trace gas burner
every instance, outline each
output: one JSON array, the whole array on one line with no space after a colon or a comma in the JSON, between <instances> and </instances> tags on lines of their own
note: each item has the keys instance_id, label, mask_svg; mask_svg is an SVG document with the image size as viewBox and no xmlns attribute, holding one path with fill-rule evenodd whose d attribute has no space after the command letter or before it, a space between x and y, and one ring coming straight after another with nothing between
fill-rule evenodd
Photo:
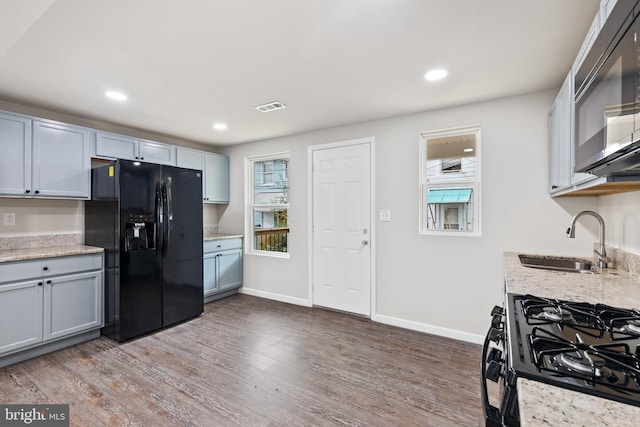
<instances>
[{"instance_id":1,"label":"gas burner","mask_svg":"<svg viewBox=\"0 0 640 427\"><path fill-rule=\"evenodd\" d=\"M636 319L637 320L631 320L625 325L621 328L622 330L626 332L640 335L640 320Z\"/></svg>"},{"instance_id":2,"label":"gas burner","mask_svg":"<svg viewBox=\"0 0 640 427\"><path fill-rule=\"evenodd\" d=\"M560 322L569 323L574 321L573 317L570 311L563 309L560 307L545 307L542 311L535 316L539 319L547 320L555 322Z\"/></svg>"},{"instance_id":3,"label":"gas burner","mask_svg":"<svg viewBox=\"0 0 640 427\"><path fill-rule=\"evenodd\" d=\"M610 379L613 375L612 371L606 366L606 360L600 356L583 354L578 351L574 352L562 353L556 360L560 365L574 372L591 376L593 375L597 378Z\"/></svg>"}]
</instances>

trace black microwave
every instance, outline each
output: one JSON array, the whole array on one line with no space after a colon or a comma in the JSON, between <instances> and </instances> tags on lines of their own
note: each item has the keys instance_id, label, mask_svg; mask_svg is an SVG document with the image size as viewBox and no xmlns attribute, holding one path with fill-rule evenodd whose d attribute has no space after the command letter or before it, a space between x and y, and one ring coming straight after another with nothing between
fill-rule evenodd
<instances>
[{"instance_id":1,"label":"black microwave","mask_svg":"<svg viewBox=\"0 0 640 427\"><path fill-rule=\"evenodd\" d=\"M575 101L574 141L575 147L575 172L587 172L600 176L623 175L640 175L640 37L640 0L619 0L605 23L584 61L574 75Z\"/></svg>"}]
</instances>

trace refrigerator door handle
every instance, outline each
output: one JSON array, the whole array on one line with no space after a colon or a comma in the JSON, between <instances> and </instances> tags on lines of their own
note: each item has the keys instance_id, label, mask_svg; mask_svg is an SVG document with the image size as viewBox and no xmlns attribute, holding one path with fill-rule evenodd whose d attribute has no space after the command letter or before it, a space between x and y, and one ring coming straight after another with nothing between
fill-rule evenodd
<instances>
[{"instance_id":1,"label":"refrigerator door handle","mask_svg":"<svg viewBox=\"0 0 640 427\"><path fill-rule=\"evenodd\" d=\"M164 181L161 185L162 211L163 222L162 227L163 231L162 242L162 254L163 258L166 258L167 249L170 230L170 226L168 218L168 208L167 187Z\"/></svg>"},{"instance_id":2,"label":"refrigerator door handle","mask_svg":"<svg viewBox=\"0 0 640 427\"><path fill-rule=\"evenodd\" d=\"M156 240L158 247L158 254L160 254L162 250L164 233L163 232L163 228L164 218L163 220L164 212L164 205L162 199L161 184L158 182L156 185L155 211L156 213Z\"/></svg>"},{"instance_id":3,"label":"refrigerator door handle","mask_svg":"<svg viewBox=\"0 0 640 427\"><path fill-rule=\"evenodd\" d=\"M165 185L166 197L166 209L167 219L166 223L167 237L167 243L170 239L171 227L173 221L172 198L172 178L169 176Z\"/></svg>"}]
</instances>

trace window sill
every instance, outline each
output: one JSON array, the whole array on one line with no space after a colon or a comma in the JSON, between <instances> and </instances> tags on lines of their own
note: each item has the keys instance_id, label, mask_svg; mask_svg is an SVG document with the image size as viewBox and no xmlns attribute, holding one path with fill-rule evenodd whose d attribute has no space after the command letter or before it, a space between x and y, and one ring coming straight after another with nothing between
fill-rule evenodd
<instances>
[{"instance_id":1,"label":"window sill","mask_svg":"<svg viewBox=\"0 0 640 427\"><path fill-rule=\"evenodd\" d=\"M287 252L262 251L257 250L253 250L247 249L246 254L249 255L253 255L265 257L277 258L288 259L290 258L290 254Z\"/></svg>"},{"instance_id":2,"label":"window sill","mask_svg":"<svg viewBox=\"0 0 640 427\"><path fill-rule=\"evenodd\" d=\"M420 230L418 235L429 236L436 236L459 237L481 237L482 235L480 231L469 232L465 231L430 231Z\"/></svg>"}]
</instances>

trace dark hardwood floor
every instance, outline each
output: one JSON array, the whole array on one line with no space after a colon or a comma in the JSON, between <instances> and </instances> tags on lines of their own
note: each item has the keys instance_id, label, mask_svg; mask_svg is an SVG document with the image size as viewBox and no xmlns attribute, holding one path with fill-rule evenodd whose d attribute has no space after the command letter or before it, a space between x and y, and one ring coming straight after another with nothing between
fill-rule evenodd
<instances>
[{"instance_id":1,"label":"dark hardwood floor","mask_svg":"<svg viewBox=\"0 0 640 427\"><path fill-rule=\"evenodd\" d=\"M483 426L479 380L480 346L371 322L367 319L321 309L305 308L244 295L238 295L205 305L205 313L197 319L122 345L103 338L0 369L0 403L69 403L72 426L130 425L143 426L470 426Z\"/></svg>"}]
</instances>

